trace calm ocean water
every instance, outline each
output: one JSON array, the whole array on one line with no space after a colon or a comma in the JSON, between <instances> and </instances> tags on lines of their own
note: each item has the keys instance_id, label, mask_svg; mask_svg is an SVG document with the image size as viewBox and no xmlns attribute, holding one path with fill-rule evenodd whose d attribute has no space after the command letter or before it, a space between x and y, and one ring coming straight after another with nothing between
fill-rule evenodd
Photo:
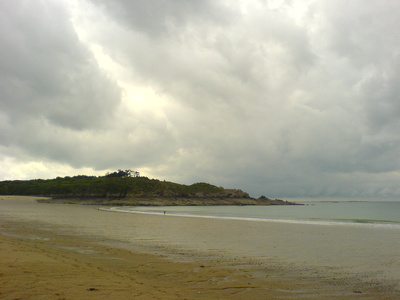
<instances>
[{"instance_id":1,"label":"calm ocean water","mask_svg":"<svg viewBox=\"0 0 400 300\"><path fill-rule=\"evenodd\" d=\"M400 201L302 201L304 205L288 206L195 206L173 207L115 207L110 210L116 211L155 214L164 214L164 212L169 215L212 218L231 219L244 219L252 221L261 221L314 224L327 225L349 225L390 226L400 226Z\"/></svg>"}]
</instances>

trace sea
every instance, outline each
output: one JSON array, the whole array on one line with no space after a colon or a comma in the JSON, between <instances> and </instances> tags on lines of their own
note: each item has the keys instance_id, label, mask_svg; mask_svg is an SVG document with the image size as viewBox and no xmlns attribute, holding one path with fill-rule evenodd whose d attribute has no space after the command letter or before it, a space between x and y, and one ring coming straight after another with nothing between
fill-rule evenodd
<instances>
[{"instance_id":1,"label":"sea","mask_svg":"<svg viewBox=\"0 0 400 300\"><path fill-rule=\"evenodd\" d=\"M356 201L330 200L303 200L295 202L300 205L280 206L282 205L270 206L176 206L154 207L115 207L109 208L110 211L131 213L158 214L186 217L211 218L221 219L242 220L264 222L272 222L306 224L341 226L357 226L396 227L400 226L400 201L366 201L360 200Z\"/></svg>"}]
</instances>

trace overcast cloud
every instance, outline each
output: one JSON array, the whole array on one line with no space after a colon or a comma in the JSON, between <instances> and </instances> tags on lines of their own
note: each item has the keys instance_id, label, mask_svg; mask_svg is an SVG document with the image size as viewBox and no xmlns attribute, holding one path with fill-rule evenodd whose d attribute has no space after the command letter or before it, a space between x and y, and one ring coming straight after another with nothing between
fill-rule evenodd
<instances>
[{"instance_id":1,"label":"overcast cloud","mask_svg":"<svg viewBox=\"0 0 400 300\"><path fill-rule=\"evenodd\" d=\"M243 189L253 196L286 197L400 197L400 2L376 0L332 1L293 0L281 1L222 1L105 0L71 1L42 0L38 1L0 1L0 180L43 178L81 174L101 175L110 170L131 168L146 176L189 184L203 181L226 187Z\"/></svg>"}]
</instances>

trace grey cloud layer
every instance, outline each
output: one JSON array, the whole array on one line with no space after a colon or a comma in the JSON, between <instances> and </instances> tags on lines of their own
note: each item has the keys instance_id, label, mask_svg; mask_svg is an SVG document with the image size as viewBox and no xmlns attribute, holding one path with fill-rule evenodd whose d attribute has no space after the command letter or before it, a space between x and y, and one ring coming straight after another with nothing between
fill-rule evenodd
<instances>
[{"instance_id":1,"label":"grey cloud layer","mask_svg":"<svg viewBox=\"0 0 400 300\"><path fill-rule=\"evenodd\" d=\"M97 128L110 114L115 108L119 101L119 92L117 87L103 74L99 70L95 62L87 50L81 45L75 32L68 20L68 16L63 8L54 3L40 3L18 1L14 3L2 1L1 15L2 23L0 36L2 47L1 54L2 78L1 82L2 96L2 110L8 112L11 118L43 117L55 125L75 129Z\"/></svg>"},{"instance_id":2,"label":"grey cloud layer","mask_svg":"<svg viewBox=\"0 0 400 300\"><path fill-rule=\"evenodd\" d=\"M102 17L91 19L86 31L88 42L96 45L124 68L132 85L150 86L169 103L154 110L162 110L162 117L150 110L145 111L124 109L120 88L98 66L86 44L80 41L71 22L67 6L53 2L1 2L2 25L0 29L1 49L1 102L0 123L5 130L1 133L3 153L65 162L77 167L88 166L97 169L118 168L128 166L149 168L154 175L190 183L198 180L247 189L254 194L266 193L273 196L400 196L396 183L399 177L400 126L400 61L399 6L396 2L366 1L311 1L301 18L292 18L291 12L296 1L271 8L265 2L251 1L232 3L225 1L118 1L91 1L91 13Z\"/></svg>"},{"instance_id":3,"label":"grey cloud layer","mask_svg":"<svg viewBox=\"0 0 400 300\"><path fill-rule=\"evenodd\" d=\"M68 163L75 167L89 166L95 168L107 168L114 163L120 165L139 163L146 153L144 149L135 152L134 157L125 157L137 143L147 143L147 136L138 137L136 141L129 142L129 135L134 133L140 120L132 114L128 115L120 109L121 89L100 69L91 53L80 41L70 20L66 7L56 2L48 1L37 3L33 1L20 1L12 2L1 1L2 24L0 36L2 45L0 58L1 68L1 102L0 102L2 126L1 144L6 147L3 152L8 155L17 155L26 160L32 159L51 160ZM134 119L127 123L126 118Z\"/></svg>"}]
</instances>

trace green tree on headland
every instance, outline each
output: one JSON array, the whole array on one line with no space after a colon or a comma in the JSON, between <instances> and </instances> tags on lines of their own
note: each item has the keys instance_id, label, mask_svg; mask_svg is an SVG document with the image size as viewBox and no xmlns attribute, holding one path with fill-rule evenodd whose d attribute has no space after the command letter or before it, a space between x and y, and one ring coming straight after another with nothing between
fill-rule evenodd
<instances>
[{"instance_id":1,"label":"green tree on headland","mask_svg":"<svg viewBox=\"0 0 400 300\"><path fill-rule=\"evenodd\" d=\"M51 179L46 180L40 179L30 180L0 181L0 194L7 195L24 195L47 196L59 198L106 198L119 199L124 198L130 195L138 197L230 197L233 195L242 197L248 197L247 194L239 190L229 190L206 183L198 183L190 185L186 185L152 179L143 176L139 176L140 172L129 170L119 170L99 177L82 175L77 176Z\"/></svg>"},{"instance_id":2,"label":"green tree on headland","mask_svg":"<svg viewBox=\"0 0 400 300\"><path fill-rule=\"evenodd\" d=\"M277 199L273 200L263 196L257 199L251 197L246 193L238 189L226 189L203 182L187 185L153 179L141 176L139 172L130 170L119 170L99 177L82 175L70 177L68 176L45 180L41 179L29 180L0 181L0 195L19 195L52 197L52 201L64 203L119 205L290 205L295 204L286 201Z\"/></svg>"},{"instance_id":3,"label":"green tree on headland","mask_svg":"<svg viewBox=\"0 0 400 300\"><path fill-rule=\"evenodd\" d=\"M118 169L118 171L111 173L108 172L105 176L106 177L123 177L121 178L130 177L139 177L140 175L141 174L137 171L134 171L129 169L125 170Z\"/></svg>"}]
</instances>

